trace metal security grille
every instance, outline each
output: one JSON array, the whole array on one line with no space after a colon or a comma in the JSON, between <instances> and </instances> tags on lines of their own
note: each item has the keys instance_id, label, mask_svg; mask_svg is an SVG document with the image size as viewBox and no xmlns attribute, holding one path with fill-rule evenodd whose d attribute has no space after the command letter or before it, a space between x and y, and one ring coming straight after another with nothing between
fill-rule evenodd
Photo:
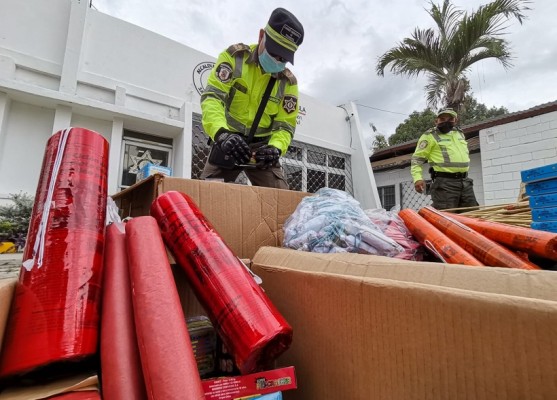
<instances>
[{"instance_id":1,"label":"metal security grille","mask_svg":"<svg viewBox=\"0 0 557 400\"><path fill-rule=\"evenodd\" d=\"M386 186L378 187L378 192L382 207L386 210L391 210L396 204L395 189L395 185Z\"/></svg>"},{"instance_id":2,"label":"metal security grille","mask_svg":"<svg viewBox=\"0 0 557 400\"><path fill-rule=\"evenodd\" d=\"M353 195L353 186L351 168L351 160L350 156L342 153L320 147L299 142L294 140L292 141L287 153L282 160L282 165L286 175L291 190L304 191L314 193L321 188L326 187L343 190Z\"/></svg>"},{"instance_id":3,"label":"metal security grille","mask_svg":"<svg viewBox=\"0 0 557 400\"><path fill-rule=\"evenodd\" d=\"M287 153L282 159L282 166L291 190L308 192L313 193L323 187L328 187L343 190L353 195L353 188L350 156L339 152L295 141L292 141ZM192 151L192 179L199 179L202 172L209 153L208 137L204 133L201 124L201 115L194 113L193 118ZM242 171L235 183L248 184L247 176Z\"/></svg>"},{"instance_id":4,"label":"metal security grille","mask_svg":"<svg viewBox=\"0 0 557 400\"><path fill-rule=\"evenodd\" d=\"M422 194L416 192L414 188L414 184L411 180L407 182L400 182L401 204L401 209L408 208L418 211L421 208L432 204L430 195L426 195ZM431 181L426 181L427 192L429 192Z\"/></svg>"}]
</instances>

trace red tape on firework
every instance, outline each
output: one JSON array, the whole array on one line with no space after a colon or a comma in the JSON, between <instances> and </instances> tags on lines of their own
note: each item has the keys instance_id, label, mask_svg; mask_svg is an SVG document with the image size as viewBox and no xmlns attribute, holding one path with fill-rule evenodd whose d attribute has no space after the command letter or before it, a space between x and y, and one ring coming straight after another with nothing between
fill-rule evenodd
<instances>
[{"instance_id":1,"label":"red tape on firework","mask_svg":"<svg viewBox=\"0 0 557 400\"><path fill-rule=\"evenodd\" d=\"M269 368L274 360L290 346L292 338L292 329L254 280L240 260L236 257L189 196L180 192L170 191L158 197L152 204L151 213L157 220L166 244L179 264L183 268L198 299L204 307L228 350L229 350L242 374L250 373Z\"/></svg>"},{"instance_id":2,"label":"red tape on firework","mask_svg":"<svg viewBox=\"0 0 557 400\"><path fill-rule=\"evenodd\" d=\"M100 293L107 194L108 142L98 133L83 128L69 128L52 136L47 143L30 223L28 238L23 257L24 261L17 286L0 362L0 377L21 374L42 366L61 361L74 361L95 354L98 342Z\"/></svg>"}]
</instances>

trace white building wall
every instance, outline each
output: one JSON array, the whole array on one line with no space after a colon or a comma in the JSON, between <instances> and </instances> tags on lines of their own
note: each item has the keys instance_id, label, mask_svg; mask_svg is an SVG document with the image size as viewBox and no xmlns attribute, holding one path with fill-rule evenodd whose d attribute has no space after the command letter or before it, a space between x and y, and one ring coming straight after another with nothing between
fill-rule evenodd
<instances>
[{"instance_id":1,"label":"white building wall","mask_svg":"<svg viewBox=\"0 0 557 400\"><path fill-rule=\"evenodd\" d=\"M485 196L483 182L483 167L481 153L475 153L470 155L470 163L469 176L474 182L474 192L477 200L480 205L486 205Z\"/></svg>"},{"instance_id":2,"label":"white building wall","mask_svg":"<svg viewBox=\"0 0 557 400\"><path fill-rule=\"evenodd\" d=\"M200 113L199 94L210 65L216 58L159 35L88 8L88 2L77 0L1 0L0 5L0 155L0 199L10 193L22 191L34 193L46 142L51 134L70 125L79 126L97 131L110 141L109 193L115 193L118 188L118 169L115 165L121 152L123 130L128 130L175 139L173 171L176 177L191 177L192 113ZM325 104L300 93L300 113L295 139L351 155L355 196L367 208L375 207L378 199L372 173L362 145L364 141L354 105L348 105L345 109ZM14 177L12 170L22 171L18 177Z\"/></svg>"},{"instance_id":3,"label":"white building wall","mask_svg":"<svg viewBox=\"0 0 557 400\"><path fill-rule=\"evenodd\" d=\"M51 128L54 118L54 110L13 101L11 105L10 116L4 129L8 132L17 132L17 134L0 135L0 187L5 194L16 194L22 191L34 195L37 186L42 163L45 145L52 133ZM29 118L30 114L34 117Z\"/></svg>"},{"instance_id":4,"label":"white building wall","mask_svg":"<svg viewBox=\"0 0 557 400\"><path fill-rule=\"evenodd\" d=\"M557 112L552 112L506 124L480 131L481 155L483 167L483 187L485 195L485 203L488 205L509 203L517 201L521 183L521 171L550 164L557 163Z\"/></svg>"}]
</instances>

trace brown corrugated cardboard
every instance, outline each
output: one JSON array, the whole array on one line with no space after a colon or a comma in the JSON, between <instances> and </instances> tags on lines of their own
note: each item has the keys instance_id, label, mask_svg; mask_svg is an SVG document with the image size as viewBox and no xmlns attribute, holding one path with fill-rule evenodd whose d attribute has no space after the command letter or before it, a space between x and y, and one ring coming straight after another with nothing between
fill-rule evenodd
<instances>
[{"instance_id":1,"label":"brown corrugated cardboard","mask_svg":"<svg viewBox=\"0 0 557 400\"><path fill-rule=\"evenodd\" d=\"M99 382L96 375L91 376L86 374L62 379L42 385L23 387L13 387L3 390L0 394L0 400L40 400L49 398L56 395L80 391L99 391Z\"/></svg>"},{"instance_id":2,"label":"brown corrugated cardboard","mask_svg":"<svg viewBox=\"0 0 557 400\"><path fill-rule=\"evenodd\" d=\"M15 286L18 280L14 278L8 279L1 279L0 282L0 351L6 326L11 306Z\"/></svg>"},{"instance_id":3,"label":"brown corrugated cardboard","mask_svg":"<svg viewBox=\"0 0 557 400\"><path fill-rule=\"evenodd\" d=\"M286 219L291 215L302 198L308 195L308 193L260 187L196 180L167 177L157 174L146 179L112 196L114 200L123 213L122 217L148 215L152 201L159 195L167 191L176 190L187 194L191 197L224 240L237 256L244 258L251 258L260 246L279 246L282 242L282 227Z\"/></svg>"},{"instance_id":4,"label":"brown corrugated cardboard","mask_svg":"<svg viewBox=\"0 0 557 400\"><path fill-rule=\"evenodd\" d=\"M413 273L397 260L372 257L364 264L363 258L351 254L323 255L276 249L261 249L254 258L252 268L262 279L267 294L294 329L293 346L278 360L280 366L295 365L298 377L298 390L284 394L285 399L390 399L553 399L557 390L557 303L547 289L555 282L551 271L539 271L525 274L497 269L482 270L456 266L456 270L441 266L436 271L423 263L412 263L419 272Z\"/></svg>"},{"instance_id":5,"label":"brown corrugated cardboard","mask_svg":"<svg viewBox=\"0 0 557 400\"><path fill-rule=\"evenodd\" d=\"M253 260L253 265L264 266L279 266L311 272L323 272L360 277L387 279L491 293L497 293L525 297L531 297L543 300L557 301L557 271L536 271L490 267L474 267L432 262L421 262L402 260L379 256L346 253L342 254L324 254L304 252L282 248L262 247L256 254Z\"/></svg>"}]
</instances>

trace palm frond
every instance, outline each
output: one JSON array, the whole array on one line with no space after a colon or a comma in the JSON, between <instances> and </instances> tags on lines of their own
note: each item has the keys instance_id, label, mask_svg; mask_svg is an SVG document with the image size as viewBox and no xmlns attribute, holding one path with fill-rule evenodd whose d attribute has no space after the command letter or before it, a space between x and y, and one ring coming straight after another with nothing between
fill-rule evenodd
<instances>
[{"instance_id":1,"label":"palm frond","mask_svg":"<svg viewBox=\"0 0 557 400\"><path fill-rule=\"evenodd\" d=\"M505 69L512 67L510 49L509 51L508 45L504 40L498 39L494 39L490 40L486 40L482 45L477 48L481 49L472 53L462 60L462 71L467 70L472 65L479 61L491 58L495 58L499 62L500 62Z\"/></svg>"},{"instance_id":2,"label":"palm frond","mask_svg":"<svg viewBox=\"0 0 557 400\"><path fill-rule=\"evenodd\" d=\"M379 58L376 68L378 75L383 76L385 68L390 65L390 71L396 74L412 76L417 75L423 72L429 72L435 74L443 74L443 58L440 51L441 47L438 39L432 29L422 30L416 29L411 38L407 38L396 47L388 51Z\"/></svg>"},{"instance_id":3,"label":"palm frond","mask_svg":"<svg viewBox=\"0 0 557 400\"><path fill-rule=\"evenodd\" d=\"M426 100L429 107L433 110L435 110L437 105L440 101L444 95L444 88L447 82L446 77L440 76L431 76L428 80L428 84L424 87L426 94Z\"/></svg>"},{"instance_id":4,"label":"palm frond","mask_svg":"<svg viewBox=\"0 0 557 400\"><path fill-rule=\"evenodd\" d=\"M453 36L459 21L464 11L458 9L447 0L444 0L443 4L441 8L430 0L431 9L427 11L437 25L440 35L440 37L443 42L450 41L452 36Z\"/></svg>"},{"instance_id":5,"label":"palm frond","mask_svg":"<svg viewBox=\"0 0 557 400\"><path fill-rule=\"evenodd\" d=\"M484 59L495 58L505 68L511 67L511 55L508 42L500 37L505 33L506 25L509 19L515 18L522 24L526 17L526 12L529 8L530 0L493 0L488 4L480 6L475 12L468 13L457 8L448 0L444 0L439 6L430 0L429 14L437 25L437 29L424 29L415 28L413 34L379 57L376 67L377 74L383 76L386 68L390 68L391 72L398 75L417 76L424 73L428 78L428 83L425 88L428 104L434 108L440 101L454 105L460 105L471 86L466 77L471 65Z\"/></svg>"},{"instance_id":6,"label":"palm frond","mask_svg":"<svg viewBox=\"0 0 557 400\"><path fill-rule=\"evenodd\" d=\"M493 15L491 16L501 15L508 19L515 17L521 25L526 18L528 17L523 13L531 9L528 5L533 3L529 0L495 0L490 3L480 6L475 14L481 15L482 14Z\"/></svg>"}]
</instances>

